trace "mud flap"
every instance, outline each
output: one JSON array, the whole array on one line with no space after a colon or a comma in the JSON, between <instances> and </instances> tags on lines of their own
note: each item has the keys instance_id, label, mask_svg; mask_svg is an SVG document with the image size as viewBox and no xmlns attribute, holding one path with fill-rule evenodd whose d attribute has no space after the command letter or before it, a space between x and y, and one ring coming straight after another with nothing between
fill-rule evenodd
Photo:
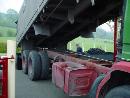
<instances>
[{"instance_id":1,"label":"mud flap","mask_svg":"<svg viewBox=\"0 0 130 98\"><path fill-rule=\"evenodd\" d=\"M96 93L98 86L105 76L105 74L103 74L99 75L99 76L94 82L90 90L89 95L88 93L89 98L96 98Z\"/></svg>"}]
</instances>

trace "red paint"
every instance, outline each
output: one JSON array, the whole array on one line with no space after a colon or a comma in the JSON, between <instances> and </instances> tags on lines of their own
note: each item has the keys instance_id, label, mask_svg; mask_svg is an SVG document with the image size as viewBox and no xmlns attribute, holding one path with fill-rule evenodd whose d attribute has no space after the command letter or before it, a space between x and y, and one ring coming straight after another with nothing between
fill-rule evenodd
<instances>
[{"instance_id":1,"label":"red paint","mask_svg":"<svg viewBox=\"0 0 130 98\"><path fill-rule=\"evenodd\" d=\"M69 56L64 54L61 54L57 52L51 51L48 50L47 52L49 56L49 57L53 59L55 56L59 56L65 60L66 61L73 62L87 66L87 67L95 69L99 74L103 73L105 74L111 69L109 68L101 65L112 65L112 63L108 62L103 62L92 60L83 60L80 58L71 57L69 54Z\"/></svg>"},{"instance_id":2,"label":"red paint","mask_svg":"<svg viewBox=\"0 0 130 98\"><path fill-rule=\"evenodd\" d=\"M114 25L114 58L113 56L114 59L114 63L116 61L117 51L117 18L115 18Z\"/></svg>"},{"instance_id":3,"label":"red paint","mask_svg":"<svg viewBox=\"0 0 130 98\"><path fill-rule=\"evenodd\" d=\"M96 70L86 68L84 67L85 68L80 68L76 70L74 69L76 68L66 68L65 73L65 85L64 89L65 93L66 93L70 96L82 96L88 94L89 91L94 81L97 77L99 75L94 71Z\"/></svg>"},{"instance_id":4,"label":"red paint","mask_svg":"<svg viewBox=\"0 0 130 98\"><path fill-rule=\"evenodd\" d=\"M3 70L2 75L2 85L3 83L2 88L2 96L0 96L0 98L8 98L8 59L6 58L2 59L0 59L0 64L3 65L3 69L1 70Z\"/></svg>"},{"instance_id":5,"label":"red paint","mask_svg":"<svg viewBox=\"0 0 130 98\"><path fill-rule=\"evenodd\" d=\"M125 72L126 72L130 73L130 62L120 61L122 62L120 62L113 64L112 69L113 71L118 70Z\"/></svg>"},{"instance_id":6,"label":"red paint","mask_svg":"<svg viewBox=\"0 0 130 98\"><path fill-rule=\"evenodd\" d=\"M82 61L78 63L85 65L88 69L89 68L96 70L96 72L99 74L103 74L101 73L106 74L109 70L110 72L110 68L96 64L91 62Z\"/></svg>"},{"instance_id":7,"label":"red paint","mask_svg":"<svg viewBox=\"0 0 130 98\"><path fill-rule=\"evenodd\" d=\"M54 63L52 66L52 82L58 87L63 89L64 87L64 78L65 70L64 72L65 68L66 66L67 68L67 64L66 64L63 62L56 62L58 63Z\"/></svg>"},{"instance_id":8,"label":"red paint","mask_svg":"<svg viewBox=\"0 0 130 98\"><path fill-rule=\"evenodd\" d=\"M53 83L55 83L59 88L63 89L65 93L66 93L70 96L79 96L86 95L89 91L95 79L97 78L98 74L93 68L89 68L83 65L77 63L69 62L57 62L59 63L54 63L52 67L53 67L52 70L52 77Z\"/></svg>"},{"instance_id":9,"label":"red paint","mask_svg":"<svg viewBox=\"0 0 130 98\"><path fill-rule=\"evenodd\" d=\"M96 93L96 98L98 98L100 92L102 88L108 81L111 77L111 73L118 70L124 72L130 73L130 62L126 62L122 61L121 62L115 63L113 65L110 72L108 72L108 73L104 79L103 79L98 87L97 94Z\"/></svg>"}]
</instances>

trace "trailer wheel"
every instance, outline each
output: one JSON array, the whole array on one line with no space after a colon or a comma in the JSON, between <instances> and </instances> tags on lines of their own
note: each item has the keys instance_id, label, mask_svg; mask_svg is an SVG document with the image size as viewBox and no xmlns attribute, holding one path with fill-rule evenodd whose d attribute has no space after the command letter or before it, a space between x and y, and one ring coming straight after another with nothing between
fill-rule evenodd
<instances>
[{"instance_id":1,"label":"trailer wheel","mask_svg":"<svg viewBox=\"0 0 130 98\"><path fill-rule=\"evenodd\" d=\"M24 50L22 53L22 69L25 74L29 73L28 72L28 56L30 51L28 50Z\"/></svg>"},{"instance_id":2,"label":"trailer wheel","mask_svg":"<svg viewBox=\"0 0 130 98\"><path fill-rule=\"evenodd\" d=\"M18 70L22 70L22 62L21 53L17 53L16 56L16 62L15 63L17 71Z\"/></svg>"},{"instance_id":3,"label":"trailer wheel","mask_svg":"<svg viewBox=\"0 0 130 98\"><path fill-rule=\"evenodd\" d=\"M40 58L41 58L41 62L42 66L40 67L42 67L41 74L41 79L48 79L49 75L49 67L50 63L48 55L46 51L41 51L43 52L39 52Z\"/></svg>"},{"instance_id":4,"label":"trailer wheel","mask_svg":"<svg viewBox=\"0 0 130 98\"><path fill-rule=\"evenodd\" d=\"M41 70L41 66L40 55L39 56L38 52L34 51L31 51L28 58L28 75L30 80L34 81L40 79Z\"/></svg>"},{"instance_id":5,"label":"trailer wheel","mask_svg":"<svg viewBox=\"0 0 130 98\"><path fill-rule=\"evenodd\" d=\"M106 94L105 98L130 98L130 85L126 85L122 86L116 87L111 90Z\"/></svg>"}]
</instances>

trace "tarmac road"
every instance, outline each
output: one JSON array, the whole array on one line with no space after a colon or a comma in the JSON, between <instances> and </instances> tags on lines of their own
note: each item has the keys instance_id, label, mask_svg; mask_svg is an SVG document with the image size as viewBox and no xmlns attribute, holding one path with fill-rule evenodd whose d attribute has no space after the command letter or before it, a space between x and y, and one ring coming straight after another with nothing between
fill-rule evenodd
<instances>
[{"instance_id":1,"label":"tarmac road","mask_svg":"<svg viewBox=\"0 0 130 98\"><path fill-rule=\"evenodd\" d=\"M38 81L33 82L29 80L27 75L23 74L23 72L21 71L16 70L16 98L87 98L87 96L77 97L70 97L65 94L64 93L61 89L57 88L54 84L53 85L50 78L50 80Z\"/></svg>"}]
</instances>

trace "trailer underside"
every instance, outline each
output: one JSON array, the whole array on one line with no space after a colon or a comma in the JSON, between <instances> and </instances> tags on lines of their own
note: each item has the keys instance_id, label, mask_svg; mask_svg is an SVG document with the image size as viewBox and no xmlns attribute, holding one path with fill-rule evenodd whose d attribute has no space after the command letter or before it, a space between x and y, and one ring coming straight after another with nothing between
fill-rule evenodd
<instances>
[{"instance_id":1,"label":"trailer underside","mask_svg":"<svg viewBox=\"0 0 130 98\"><path fill-rule=\"evenodd\" d=\"M121 5L122 4L121 1L117 0L112 0L114 1L108 0L104 0L106 1L100 0L96 0L95 5L96 6L90 6L91 4L90 0L82 0L79 4L75 4L73 3L68 5L69 2L70 4L70 0L68 1L63 1L61 5L57 8L49 18L47 22L45 23L48 24L51 28L51 33L53 34L55 34L50 37L46 39L45 40L43 39L38 42L38 44L42 43L50 47L57 45L57 43L63 44L61 43L66 43L77 37L81 35L85 37L85 36L87 37L91 36L91 32L96 30L96 27L109 20L113 18L114 17L119 16ZM54 9L54 4L55 0L51 0L49 4L48 2L48 8L46 12L44 13L48 15L49 17L50 13L48 14L49 11ZM72 24L68 21L67 16L69 15L67 15L70 10L70 17L72 17L75 19L71 21L74 21L74 23ZM72 2L76 0L71 0ZM44 40L44 42L42 41ZM103 8L105 9L102 9Z\"/></svg>"},{"instance_id":2,"label":"trailer underside","mask_svg":"<svg viewBox=\"0 0 130 98\"><path fill-rule=\"evenodd\" d=\"M115 17L120 16L123 2L123 0L100 0L96 0L94 1L96 2L92 3L93 0L69 0L48 0L48 1L41 13L39 13L35 21L33 21L33 24L31 24L26 34L24 34L24 38L22 39L26 38L25 35L36 43L36 46L52 48L58 47L57 46L66 44L70 41L79 36L88 37L92 36L91 32L95 31L98 26ZM38 25L42 25L43 29L45 26L45 30L47 28L49 32L45 32L49 34L47 34L41 35L43 34L35 34L36 32L36 30L34 26L35 24ZM21 37L20 39L18 36L17 42L20 42Z\"/></svg>"}]
</instances>

